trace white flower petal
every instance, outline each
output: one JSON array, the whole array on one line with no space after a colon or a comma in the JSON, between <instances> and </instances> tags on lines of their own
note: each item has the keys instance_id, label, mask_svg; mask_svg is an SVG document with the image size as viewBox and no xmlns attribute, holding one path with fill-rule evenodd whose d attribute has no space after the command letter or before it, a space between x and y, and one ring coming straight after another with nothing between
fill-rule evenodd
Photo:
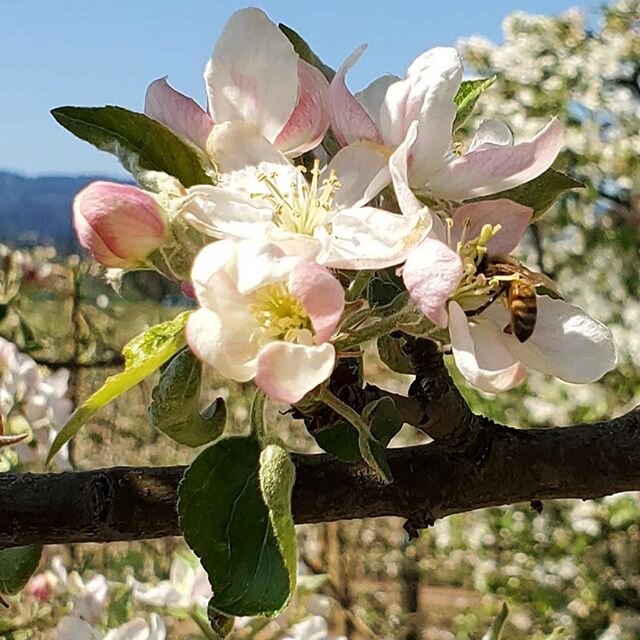
<instances>
[{"instance_id":1,"label":"white flower petal","mask_svg":"<svg viewBox=\"0 0 640 640\"><path fill-rule=\"evenodd\" d=\"M55 630L56 633L55 640L99 640L102 636L102 634L85 621L75 616L66 616L60 620Z\"/></svg>"},{"instance_id":2,"label":"white flower petal","mask_svg":"<svg viewBox=\"0 0 640 640\"><path fill-rule=\"evenodd\" d=\"M252 329L257 328L255 321L252 317L248 317L248 323L232 315L224 318L225 324L218 314L203 308L192 313L187 323L186 332L187 341L190 347L199 358L214 367L224 376L237 381L244 382L251 380L256 374L256 365L257 347L251 339Z\"/></svg>"},{"instance_id":3,"label":"white flower petal","mask_svg":"<svg viewBox=\"0 0 640 640\"><path fill-rule=\"evenodd\" d=\"M213 55L206 68L205 77L211 114L216 123L241 120L255 124L263 135L271 142L275 140L294 110L298 97L298 57L288 39L260 9L250 8L238 11L230 18L215 46Z\"/></svg>"},{"instance_id":4,"label":"white flower petal","mask_svg":"<svg viewBox=\"0 0 640 640\"><path fill-rule=\"evenodd\" d=\"M558 299L553 299L546 296L537 296L538 311L536 325L533 333L527 341L520 343L514 336L509 336L509 347L516 357L530 367L570 382L579 383L594 382L617 365L617 352L611 333L606 326L587 315L582 309Z\"/></svg>"},{"instance_id":5,"label":"white flower petal","mask_svg":"<svg viewBox=\"0 0 640 640\"><path fill-rule=\"evenodd\" d=\"M449 329L453 354L456 365L463 376L471 385L483 391L496 393L510 389L522 382L526 376L526 371L506 346L504 340L505 335L491 322L470 324L462 308L455 301L449 304Z\"/></svg>"},{"instance_id":6,"label":"white flower petal","mask_svg":"<svg viewBox=\"0 0 640 640\"><path fill-rule=\"evenodd\" d=\"M497 120L490 119L482 122L480 126L476 129L475 133L468 150L470 152L482 148L490 148L496 146L513 146L513 134L507 125L502 122Z\"/></svg>"},{"instance_id":7,"label":"white flower petal","mask_svg":"<svg viewBox=\"0 0 640 640\"><path fill-rule=\"evenodd\" d=\"M274 400L291 404L298 402L310 391L330 377L335 364L335 350L332 344L326 343L316 346L309 346L287 342L277 341L268 344L261 349L258 358L255 384Z\"/></svg>"},{"instance_id":8,"label":"white flower petal","mask_svg":"<svg viewBox=\"0 0 640 640\"><path fill-rule=\"evenodd\" d=\"M451 131L457 108L454 99L462 78L462 64L460 56L455 49L447 47L437 47L422 54L410 65L406 79L395 83L389 87L381 111L380 121L384 143L394 148L402 143L412 121L418 120L417 137L411 151L412 161L410 181L412 185L423 185L429 175L444 165L444 157L451 143Z\"/></svg>"},{"instance_id":9,"label":"white flower petal","mask_svg":"<svg viewBox=\"0 0 640 640\"><path fill-rule=\"evenodd\" d=\"M431 219L426 213L407 216L395 214L371 207L347 209L339 211L332 220L331 238L326 253L318 256L317 261L331 268L358 269L379 269L398 264L404 261L409 252L425 238L430 229Z\"/></svg>"},{"instance_id":10,"label":"white flower petal","mask_svg":"<svg viewBox=\"0 0 640 640\"><path fill-rule=\"evenodd\" d=\"M369 84L366 88L361 91L356 93L355 96L358 101L365 109L379 130L380 122L380 113L388 88L396 82L400 81L399 77L391 74L387 74L378 78Z\"/></svg>"},{"instance_id":11,"label":"white flower petal","mask_svg":"<svg viewBox=\"0 0 640 640\"><path fill-rule=\"evenodd\" d=\"M209 185L200 185L190 188L180 208L180 213L185 221L204 234L219 238L231 237L240 238L263 238L273 226L272 219L273 214L271 209L265 207L260 200L248 198L244 193Z\"/></svg>"},{"instance_id":12,"label":"white flower petal","mask_svg":"<svg viewBox=\"0 0 640 640\"><path fill-rule=\"evenodd\" d=\"M408 127L407 134L404 140L400 143L392 154L389 161L389 169L395 192L401 211L405 214L414 214L426 208L425 205L415 196L409 185L408 170L409 172L409 157L411 148L416 139L418 125L417 121L413 121Z\"/></svg>"},{"instance_id":13,"label":"white flower petal","mask_svg":"<svg viewBox=\"0 0 640 640\"><path fill-rule=\"evenodd\" d=\"M286 280L291 272L300 263L301 258L297 256L286 256L280 247L270 242L241 241L236 244L236 265L237 273L236 277L237 291L244 296L259 288L275 282Z\"/></svg>"},{"instance_id":14,"label":"white flower petal","mask_svg":"<svg viewBox=\"0 0 640 640\"><path fill-rule=\"evenodd\" d=\"M365 140L359 140L340 150L334 157L325 172L325 176L334 170L341 185L334 198L334 204L337 208L356 207L366 204L388 185L390 180L388 165L388 151L379 145Z\"/></svg>"},{"instance_id":15,"label":"white flower petal","mask_svg":"<svg viewBox=\"0 0 640 640\"><path fill-rule=\"evenodd\" d=\"M261 133L256 126L250 123L237 121L235 122L228 122L214 126L207 142L207 151L214 159L220 174L231 174L251 168L255 174L261 171L269 173L267 168L275 165L281 172L295 170L283 154L274 147Z\"/></svg>"}]
</instances>

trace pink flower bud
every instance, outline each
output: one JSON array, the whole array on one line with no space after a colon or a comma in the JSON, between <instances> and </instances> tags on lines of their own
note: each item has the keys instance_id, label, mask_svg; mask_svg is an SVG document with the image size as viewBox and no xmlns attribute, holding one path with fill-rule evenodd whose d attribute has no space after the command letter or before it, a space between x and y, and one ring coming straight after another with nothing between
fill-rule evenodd
<instances>
[{"instance_id":1,"label":"pink flower bud","mask_svg":"<svg viewBox=\"0 0 640 640\"><path fill-rule=\"evenodd\" d=\"M135 186L98 181L90 184L75 196L73 207L73 222L80 244L89 251L95 260L108 267L130 268L140 265L150 253L164 244L168 234L165 212L151 195Z\"/></svg>"},{"instance_id":2,"label":"pink flower bud","mask_svg":"<svg viewBox=\"0 0 640 640\"><path fill-rule=\"evenodd\" d=\"M26 588L28 594L39 602L44 603L49 601L53 595L55 588L56 579L51 573L47 572L45 573L37 574L31 578Z\"/></svg>"}]
</instances>

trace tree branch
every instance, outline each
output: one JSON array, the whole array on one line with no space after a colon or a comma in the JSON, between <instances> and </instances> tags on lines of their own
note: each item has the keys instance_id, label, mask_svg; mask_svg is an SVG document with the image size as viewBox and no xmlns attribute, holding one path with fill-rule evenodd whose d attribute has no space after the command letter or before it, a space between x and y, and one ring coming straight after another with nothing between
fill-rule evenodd
<instances>
[{"instance_id":1,"label":"tree branch","mask_svg":"<svg viewBox=\"0 0 640 640\"><path fill-rule=\"evenodd\" d=\"M344 464L326 455L294 455L297 473L293 497L293 510L296 523L309 523L342 519L393 515L407 518L415 526L426 526L438 518L479 508L527 501L566 498L595 498L622 491L640 490L640 406L622 417L601 423L544 429L519 430L496 425L483 419L480 436L473 439L479 449L472 458L442 443L392 450L388 454L395 481L385 485L363 466ZM61 474L0 474L0 548L33 543L105 542L120 540L133 540L180 534L175 505L177 488L184 467L116 468Z\"/></svg>"}]
</instances>

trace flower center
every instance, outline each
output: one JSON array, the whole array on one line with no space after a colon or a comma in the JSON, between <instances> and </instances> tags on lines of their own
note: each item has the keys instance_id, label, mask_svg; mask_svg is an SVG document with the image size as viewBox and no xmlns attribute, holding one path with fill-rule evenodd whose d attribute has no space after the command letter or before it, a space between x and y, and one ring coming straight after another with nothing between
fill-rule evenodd
<instances>
[{"instance_id":1,"label":"flower center","mask_svg":"<svg viewBox=\"0 0 640 640\"><path fill-rule=\"evenodd\" d=\"M460 256L463 267L463 275L456 291L452 294L451 299L455 300L465 309L472 309L481 304L488 298L493 297L501 286L501 281L510 277L496 276L488 277L479 270L480 266L487 254L487 243L501 230L501 225L484 224L478 236L467 240L468 231L471 225L471 220L467 218L464 223L460 239L454 248L451 236L451 231L453 223L452 219L447 219L447 242Z\"/></svg>"},{"instance_id":2,"label":"flower center","mask_svg":"<svg viewBox=\"0 0 640 640\"><path fill-rule=\"evenodd\" d=\"M270 203L273 209L273 220L280 228L292 232L312 236L316 228L327 223L328 214L332 208L335 195L341 185L333 169L328 178L320 182L320 162L316 159L310 173L312 178L308 182L304 175L308 170L302 166L296 167L298 173L297 178L290 183L288 192L284 192L278 187L275 174L261 174L258 179L266 186L268 193L255 195L261 197Z\"/></svg>"},{"instance_id":3,"label":"flower center","mask_svg":"<svg viewBox=\"0 0 640 640\"><path fill-rule=\"evenodd\" d=\"M284 283L275 283L261 288L256 292L254 302L250 305L250 309L259 324L264 331L264 335L271 340L282 340L290 342L298 342L302 337L300 332L306 332L310 337L312 328L310 320L299 300L290 293Z\"/></svg>"}]
</instances>

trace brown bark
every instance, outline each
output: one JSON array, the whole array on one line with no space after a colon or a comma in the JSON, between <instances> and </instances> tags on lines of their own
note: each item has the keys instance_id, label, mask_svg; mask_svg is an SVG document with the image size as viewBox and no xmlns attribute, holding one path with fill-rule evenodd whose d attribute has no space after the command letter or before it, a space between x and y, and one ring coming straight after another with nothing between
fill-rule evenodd
<instances>
[{"instance_id":1,"label":"brown bark","mask_svg":"<svg viewBox=\"0 0 640 640\"><path fill-rule=\"evenodd\" d=\"M437 518L484 507L561 498L595 498L622 491L640 490L640 407L619 418L595 424L543 429L520 430L504 427L479 418L473 420L473 456L467 446L462 450L445 442L391 450L389 456L394 481L386 485L364 466L344 464L326 455L294 455L297 472L293 498L294 517L298 524L353 518L394 515L407 518L409 530L430 525ZM116 468L61 474L0 474L0 548L32 543L104 542L180 535L175 505L177 488L184 467L157 468Z\"/></svg>"}]
</instances>

